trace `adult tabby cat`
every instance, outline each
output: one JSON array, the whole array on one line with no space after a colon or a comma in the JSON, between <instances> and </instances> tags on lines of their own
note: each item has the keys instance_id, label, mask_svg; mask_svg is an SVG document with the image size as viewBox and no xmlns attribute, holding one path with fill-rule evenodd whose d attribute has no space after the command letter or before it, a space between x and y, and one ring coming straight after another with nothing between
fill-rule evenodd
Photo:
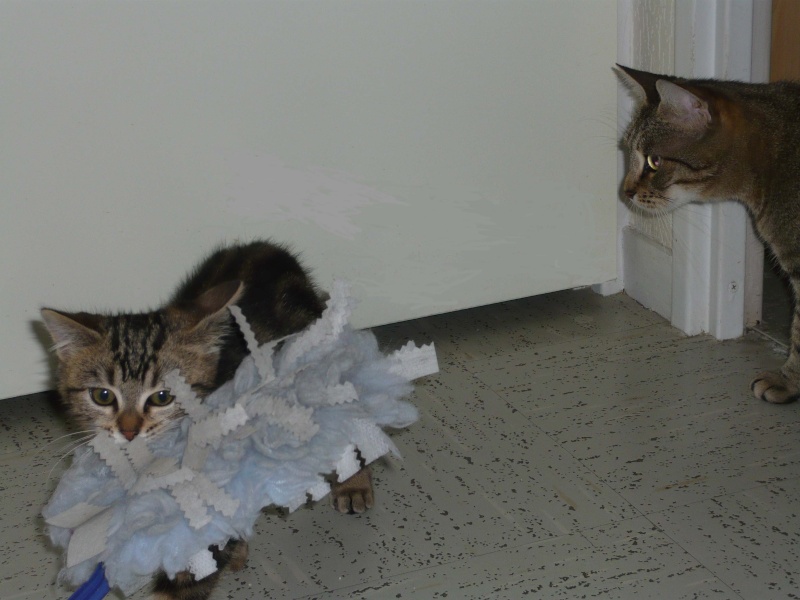
<instances>
[{"instance_id":1,"label":"adult tabby cat","mask_svg":"<svg viewBox=\"0 0 800 600\"><path fill-rule=\"evenodd\" d=\"M151 436L170 426L181 414L168 390L163 389L162 377L177 367L198 395L202 398L231 378L247 352L245 340L226 308L234 304L242 308L260 344L299 331L321 316L324 305L319 292L295 256L282 247L264 241L220 248L199 265L164 307L148 313L107 315L42 310L42 317L53 339L59 361L58 382L60 395L79 424L89 428L109 431L121 445L139 436ZM170 580L162 573L155 582L156 597L173 600L203 600L209 597L220 571L197 582L187 571ZM373 504L370 472L365 469L332 490L333 505L341 512L362 512ZM247 542L234 540L221 549L211 548L220 568L242 569L247 557Z\"/></svg>"},{"instance_id":2,"label":"adult tabby cat","mask_svg":"<svg viewBox=\"0 0 800 600\"><path fill-rule=\"evenodd\" d=\"M751 388L756 397L774 403L786 403L797 399L800 394L800 227L800 82L761 84L711 80L689 80L621 67L622 76L643 101L622 140L629 150L629 169L623 184L623 192L635 204L651 212L667 211L687 203L729 199L741 201L748 210L759 234L771 249L791 281L795 300L789 357L779 372L762 372L752 381Z\"/></svg>"}]
</instances>

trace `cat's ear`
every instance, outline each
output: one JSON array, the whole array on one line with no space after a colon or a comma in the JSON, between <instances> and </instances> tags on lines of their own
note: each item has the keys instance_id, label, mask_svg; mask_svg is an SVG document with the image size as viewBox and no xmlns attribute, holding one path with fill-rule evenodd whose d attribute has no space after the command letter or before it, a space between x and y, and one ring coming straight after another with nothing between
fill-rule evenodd
<instances>
[{"instance_id":1,"label":"cat's ear","mask_svg":"<svg viewBox=\"0 0 800 600\"><path fill-rule=\"evenodd\" d=\"M91 345L101 340L101 316L87 313L65 313L45 308L41 310L42 318L54 342L53 348L61 359L65 359L77 350Z\"/></svg>"},{"instance_id":2,"label":"cat's ear","mask_svg":"<svg viewBox=\"0 0 800 600\"><path fill-rule=\"evenodd\" d=\"M634 69L617 64L615 71L621 81L636 97L641 102L651 104L657 104L659 100L659 95L656 84L663 76L647 72Z\"/></svg>"},{"instance_id":3,"label":"cat's ear","mask_svg":"<svg viewBox=\"0 0 800 600\"><path fill-rule=\"evenodd\" d=\"M235 280L220 284L206 291L193 301L190 308L191 320L191 327L196 328L205 323L223 321L227 322L227 308L237 302L244 291L244 285L241 281Z\"/></svg>"},{"instance_id":4,"label":"cat's ear","mask_svg":"<svg viewBox=\"0 0 800 600\"><path fill-rule=\"evenodd\" d=\"M661 99L658 108L658 115L667 121L681 128L701 131L707 128L711 121L711 116L708 103L679 85L665 80L657 80L656 87Z\"/></svg>"}]
</instances>

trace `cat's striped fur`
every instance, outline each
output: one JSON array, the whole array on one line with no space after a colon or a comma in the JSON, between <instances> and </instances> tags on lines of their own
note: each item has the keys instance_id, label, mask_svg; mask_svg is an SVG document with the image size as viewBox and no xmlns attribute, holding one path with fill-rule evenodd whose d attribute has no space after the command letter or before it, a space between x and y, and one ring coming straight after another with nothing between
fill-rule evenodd
<instances>
[{"instance_id":1,"label":"cat's striped fur","mask_svg":"<svg viewBox=\"0 0 800 600\"><path fill-rule=\"evenodd\" d=\"M322 296L296 257L283 247L262 241L220 248L203 261L178 289L170 301L158 310L136 314L107 314L69 313L43 308L42 316L54 342L59 361L58 378L59 393L77 422L84 427L109 431L120 444L141 436L150 436L170 426L182 415L163 386L163 377L176 367L202 398L231 378L247 351L245 341L226 308L235 303L243 310L260 344L301 330L321 315L324 305ZM197 581L187 573L182 573L171 582L164 574L156 578L156 597L174 600L205 600L211 592L219 574ZM333 504L340 512L361 512L372 505L371 474L365 469L346 482L333 486ZM224 549L211 548L220 565L241 568L246 560L247 544L233 539Z\"/></svg>"},{"instance_id":2,"label":"cat's striped fur","mask_svg":"<svg viewBox=\"0 0 800 600\"><path fill-rule=\"evenodd\" d=\"M628 150L629 167L623 186L624 194L636 205L653 212L670 210L687 203L720 200L739 200L748 209L758 233L768 245L789 277L794 291L795 305L789 357L779 372L762 372L752 381L751 388L756 397L774 403L784 403L796 400L800 392L800 82L780 82L768 84L753 84L731 81L689 80L621 67L620 76L642 100L622 140Z\"/></svg>"}]
</instances>

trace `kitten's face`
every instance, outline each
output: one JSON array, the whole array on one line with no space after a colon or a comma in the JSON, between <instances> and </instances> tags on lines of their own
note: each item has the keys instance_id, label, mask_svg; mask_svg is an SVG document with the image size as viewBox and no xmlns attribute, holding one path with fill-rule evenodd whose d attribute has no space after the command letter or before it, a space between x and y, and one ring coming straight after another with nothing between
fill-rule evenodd
<instances>
[{"instance_id":1,"label":"kitten's face","mask_svg":"<svg viewBox=\"0 0 800 600\"><path fill-rule=\"evenodd\" d=\"M628 170L623 185L623 191L633 204L649 212L665 212L694 201L716 200L722 192L718 188L719 155L724 151L724 138L712 119L713 107L692 92L663 79L646 79L642 73L626 69L626 73L642 76L637 79L629 78L633 85L639 86L643 102L622 140L628 151Z\"/></svg>"},{"instance_id":2,"label":"kitten's face","mask_svg":"<svg viewBox=\"0 0 800 600\"><path fill-rule=\"evenodd\" d=\"M59 360L58 381L62 398L79 424L88 428L109 431L121 444L139 435L150 436L162 431L184 414L164 386L163 378L176 367L189 384L202 396L210 392L216 376L220 342L228 327L227 305L235 301L235 295L226 302L167 309L150 313L109 316L81 313L71 314L45 309L41 313L54 341Z\"/></svg>"}]
</instances>

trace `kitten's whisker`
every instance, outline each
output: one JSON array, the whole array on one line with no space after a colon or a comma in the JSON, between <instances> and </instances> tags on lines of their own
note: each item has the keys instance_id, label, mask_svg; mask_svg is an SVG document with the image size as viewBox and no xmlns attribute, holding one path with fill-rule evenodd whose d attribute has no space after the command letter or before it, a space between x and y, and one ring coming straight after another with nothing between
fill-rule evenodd
<instances>
[{"instance_id":1,"label":"kitten's whisker","mask_svg":"<svg viewBox=\"0 0 800 600\"><path fill-rule=\"evenodd\" d=\"M76 436L89 434L93 434L95 430L87 430L72 432L58 437L48 442L39 448L37 451L40 452L46 449L50 446L66 438ZM68 443L72 443L73 439Z\"/></svg>"},{"instance_id":2,"label":"kitten's whisker","mask_svg":"<svg viewBox=\"0 0 800 600\"><path fill-rule=\"evenodd\" d=\"M89 441L95 437L94 434L90 434L78 439L69 442L56 451L63 451L67 448L71 448L70 450L66 450L68 454L70 452L79 446Z\"/></svg>"},{"instance_id":3,"label":"kitten's whisker","mask_svg":"<svg viewBox=\"0 0 800 600\"><path fill-rule=\"evenodd\" d=\"M52 478L53 472L65 458L71 454L81 446L89 443L94 437L94 435L91 435L84 438L78 443L69 450L60 456L56 462L53 465L48 473L47 480L49 480Z\"/></svg>"},{"instance_id":4,"label":"kitten's whisker","mask_svg":"<svg viewBox=\"0 0 800 600\"><path fill-rule=\"evenodd\" d=\"M164 421L159 423L152 429L147 433L151 436L155 436L162 435L180 426L181 420L180 419L176 420Z\"/></svg>"},{"instance_id":5,"label":"kitten's whisker","mask_svg":"<svg viewBox=\"0 0 800 600\"><path fill-rule=\"evenodd\" d=\"M66 452L68 454L80 445L89 441L94 437L94 433L80 438L71 440L63 445L59 447L53 449L53 454L58 454ZM37 454L41 455L44 449L40 449Z\"/></svg>"}]
</instances>

